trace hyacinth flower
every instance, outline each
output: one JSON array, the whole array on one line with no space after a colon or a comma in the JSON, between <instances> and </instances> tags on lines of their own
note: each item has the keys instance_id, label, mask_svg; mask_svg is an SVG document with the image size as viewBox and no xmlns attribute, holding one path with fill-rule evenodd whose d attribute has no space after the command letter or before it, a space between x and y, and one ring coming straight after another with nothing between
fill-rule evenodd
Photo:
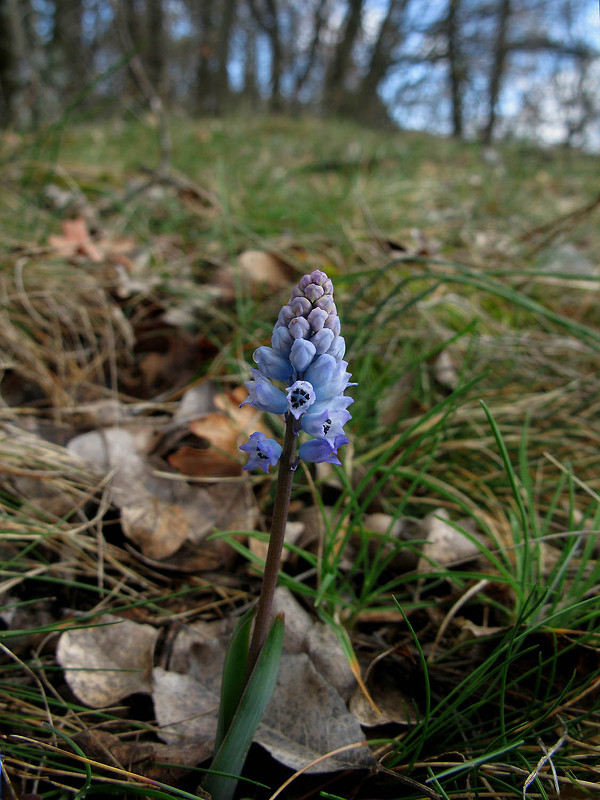
<instances>
[{"instance_id":1,"label":"hyacinth flower","mask_svg":"<svg viewBox=\"0 0 600 800\"><path fill-rule=\"evenodd\" d=\"M283 643L283 618L271 621L273 600L283 545L294 473L299 462L340 464L337 450L348 442L343 426L351 418L347 408L353 400L344 394L351 378L344 360L345 345L333 297L333 284L324 272L317 270L303 277L280 312L272 334L271 347L259 347L254 354L255 367L247 385L249 397L243 402L258 410L283 415L285 420L285 432L283 444L257 431L239 448L249 456L244 469L262 469L266 474L273 465L280 464L271 530L260 596L254 617L250 611L238 622L225 657L214 760L203 785L215 800L232 800L240 772L257 726L275 685Z\"/></svg>"},{"instance_id":2,"label":"hyacinth flower","mask_svg":"<svg viewBox=\"0 0 600 800\"><path fill-rule=\"evenodd\" d=\"M250 649L249 669L255 661L268 631L287 519L293 476L299 462L340 464L338 449L349 442L344 433L344 426L351 417L347 407L354 401L344 394L351 376L344 360L345 342L340 333L340 323L333 295L333 284L325 273L318 269L303 276L280 312L272 333L271 347L261 346L254 353L256 368L252 369L252 380L246 383L249 395L242 405L247 404L258 410L283 415L286 423L283 445L261 433L253 433L249 441L239 448L250 456L244 470L259 468L267 473L276 463L280 464L271 532L261 594L258 603ZM305 440L297 446L300 435Z\"/></svg>"}]
</instances>

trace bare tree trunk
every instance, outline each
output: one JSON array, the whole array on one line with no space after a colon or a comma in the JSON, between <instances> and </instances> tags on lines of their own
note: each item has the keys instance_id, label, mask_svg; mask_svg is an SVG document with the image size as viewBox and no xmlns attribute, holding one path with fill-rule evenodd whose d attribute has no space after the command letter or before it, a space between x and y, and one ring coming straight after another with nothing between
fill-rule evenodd
<instances>
[{"instance_id":1,"label":"bare tree trunk","mask_svg":"<svg viewBox=\"0 0 600 800\"><path fill-rule=\"evenodd\" d=\"M217 68L215 84L215 89L216 109L217 113L222 113L228 104L230 92L228 69L230 40L236 11L236 0L223 0L222 16L220 21L216 54L217 60Z\"/></svg>"},{"instance_id":2,"label":"bare tree trunk","mask_svg":"<svg viewBox=\"0 0 600 800\"><path fill-rule=\"evenodd\" d=\"M269 104L271 112L280 112L283 106L281 92L281 81L283 66L283 54L276 0L266 0L258 7L256 0L248 0L254 17L269 39L271 50L271 94Z\"/></svg>"},{"instance_id":3,"label":"bare tree trunk","mask_svg":"<svg viewBox=\"0 0 600 800\"><path fill-rule=\"evenodd\" d=\"M497 107L501 85L505 71L507 51L507 35L511 10L511 0L500 0L494 50L494 57L489 84L488 115L487 121L483 131L483 141L487 144L491 143L497 118Z\"/></svg>"},{"instance_id":4,"label":"bare tree trunk","mask_svg":"<svg viewBox=\"0 0 600 800\"><path fill-rule=\"evenodd\" d=\"M347 15L328 70L325 78L324 97L325 108L330 112L339 112L343 110L345 99L345 84L349 68L352 63L352 52L361 27L362 15L364 0L350 0Z\"/></svg>"},{"instance_id":5,"label":"bare tree trunk","mask_svg":"<svg viewBox=\"0 0 600 800\"><path fill-rule=\"evenodd\" d=\"M200 14L199 25L200 29L199 56L196 74L196 93L199 111L205 114L214 112L215 89L214 84L214 75L212 65L215 57L216 45L216 27L213 14L214 9L212 4L207 2L201 2L199 6Z\"/></svg>"},{"instance_id":6,"label":"bare tree trunk","mask_svg":"<svg viewBox=\"0 0 600 800\"><path fill-rule=\"evenodd\" d=\"M328 0L320 0L315 10L313 25L313 33L306 57L305 63L302 69L297 73L294 89L294 98L295 102L299 102L299 95L307 80L311 71L315 65L316 59L321 33L325 19L325 7Z\"/></svg>"},{"instance_id":7,"label":"bare tree trunk","mask_svg":"<svg viewBox=\"0 0 600 800\"><path fill-rule=\"evenodd\" d=\"M403 25L403 16L409 0L391 0L386 16L380 28L377 40L372 51L368 69L362 80L356 96L357 100L357 109L361 110L362 115L368 117L379 117L383 112L387 117L387 112L377 94L377 90L394 61L393 51L404 36Z\"/></svg>"},{"instance_id":8,"label":"bare tree trunk","mask_svg":"<svg viewBox=\"0 0 600 800\"><path fill-rule=\"evenodd\" d=\"M162 0L146 0L146 32L144 52L144 60L148 78L154 89L159 95L163 95L165 72L165 52L166 38L164 34L164 13Z\"/></svg>"},{"instance_id":9,"label":"bare tree trunk","mask_svg":"<svg viewBox=\"0 0 600 800\"><path fill-rule=\"evenodd\" d=\"M59 78L59 88L69 96L82 89L85 84L87 70L85 62L82 28L83 20L83 9L82 0L55 0L54 23L51 48L54 52L54 73L58 72Z\"/></svg>"},{"instance_id":10,"label":"bare tree trunk","mask_svg":"<svg viewBox=\"0 0 600 800\"><path fill-rule=\"evenodd\" d=\"M122 18L122 23L126 30L133 49L131 56L135 53L139 58L143 45L143 37L140 17L137 10L135 0L121 0L120 7ZM127 89L130 95L134 95L138 87L137 79L134 72L129 61L127 73Z\"/></svg>"},{"instance_id":11,"label":"bare tree trunk","mask_svg":"<svg viewBox=\"0 0 600 800\"><path fill-rule=\"evenodd\" d=\"M37 42L28 41L25 18L31 11L29 3L16 0L0 0L0 126L25 125L40 123L40 99L42 94L39 74L34 71L30 54L37 51Z\"/></svg>"},{"instance_id":12,"label":"bare tree trunk","mask_svg":"<svg viewBox=\"0 0 600 800\"><path fill-rule=\"evenodd\" d=\"M452 132L455 137L462 138L464 133L464 91L465 69L464 61L461 53L459 17L461 0L449 0L448 13L446 24L447 30L447 47L449 66L449 78L452 115Z\"/></svg>"},{"instance_id":13,"label":"bare tree trunk","mask_svg":"<svg viewBox=\"0 0 600 800\"><path fill-rule=\"evenodd\" d=\"M16 45L14 27L20 21L13 19L8 0L0 0L0 122L3 127L13 124L16 118L16 104L20 85L19 76L19 56L16 50Z\"/></svg>"},{"instance_id":14,"label":"bare tree trunk","mask_svg":"<svg viewBox=\"0 0 600 800\"><path fill-rule=\"evenodd\" d=\"M244 56L244 99L252 105L258 101L259 95L257 72L257 54L256 31L254 25L248 25L246 29L246 38Z\"/></svg>"}]
</instances>

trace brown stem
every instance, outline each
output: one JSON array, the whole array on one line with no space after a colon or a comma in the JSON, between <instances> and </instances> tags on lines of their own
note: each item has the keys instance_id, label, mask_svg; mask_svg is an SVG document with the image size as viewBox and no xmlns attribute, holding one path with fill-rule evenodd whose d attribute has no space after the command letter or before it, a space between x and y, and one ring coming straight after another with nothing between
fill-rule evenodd
<instances>
[{"instance_id":1,"label":"brown stem","mask_svg":"<svg viewBox=\"0 0 600 800\"><path fill-rule=\"evenodd\" d=\"M301 424L289 413L286 425L285 435L280 462L271 530L260 595L255 616L252 636L250 644L246 676L246 681L253 669L268 632L271 623L273 599L278 577L281 555L283 547L296 460L296 445Z\"/></svg>"}]
</instances>

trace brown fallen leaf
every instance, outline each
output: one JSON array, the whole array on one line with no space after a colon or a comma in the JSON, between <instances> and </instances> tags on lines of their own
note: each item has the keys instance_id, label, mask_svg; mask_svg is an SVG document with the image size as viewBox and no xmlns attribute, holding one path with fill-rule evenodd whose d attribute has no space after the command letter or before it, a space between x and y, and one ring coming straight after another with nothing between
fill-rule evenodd
<instances>
[{"instance_id":1,"label":"brown fallen leaf","mask_svg":"<svg viewBox=\"0 0 600 800\"><path fill-rule=\"evenodd\" d=\"M262 421L262 415L248 405L239 406L247 398L248 394L246 387L236 387L231 391L217 395L214 399L214 404L220 413L208 414L191 422L190 429L195 435L206 439L215 447L227 452L237 451L238 439L247 439L252 432L259 431L266 435L273 436L271 432Z\"/></svg>"},{"instance_id":2,"label":"brown fallen leaf","mask_svg":"<svg viewBox=\"0 0 600 800\"><path fill-rule=\"evenodd\" d=\"M256 294L267 287L271 293L287 286L296 276L295 270L281 258L271 253L261 250L246 250L239 254L236 267L230 266L220 269L215 278L215 283L219 290L223 299L227 301L235 298L236 288L236 272L248 283L250 291Z\"/></svg>"},{"instance_id":3,"label":"brown fallen leaf","mask_svg":"<svg viewBox=\"0 0 600 800\"><path fill-rule=\"evenodd\" d=\"M229 477L241 475L242 465L231 457L212 448L200 449L185 445L169 455L167 459L170 465L184 475L192 477Z\"/></svg>"},{"instance_id":4,"label":"brown fallen leaf","mask_svg":"<svg viewBox=\"0 0 600 800\"><path fill-rule=\"evenodd\" d=\"M158 498L144 496L135 504L123 506L121 510L121 522L125 535L145 553L150 558L158 560L172 555L184 544L189 532L189 519L180 505L163 503Z\"/></svg>"},{"instance_id":5,"label":"brown fallen leaf","mask_svg":"<svg viewBox=\"0 0 600 800\"><path fill-rule=\"evenodd\" d=\"M404 693L400 689L390 677L381 677L377 680L368 682L367 688L376 708L369 701L359 686L350 699L349 708L360 724L366 727L373 727L393 723L405 725L412 725L416 723L417 717L413 701Z\"/></svg>"},{"instance_id":6,"label":"brown fallen leaf","mask_svg":"<svg viewBox=\"0 0 600 800\"><path fill-rule=\"evenodd\" d=\"M249 279L252 283L268 285L272 290L284 287L292 277L288 265L281 259L269 252L258 250L245 250L238 257L238 267Z\"/></svg>"},{"instance_id":7,"label":"brown fallen leaf","mask_svg":"<svg viewBox=\"0 0 600 800\"><path fill-rule=\"evenodd\" d=\"M90 728L78 732L72 737L90 759L119 768L133 770L139 775L166 783L173 783L188 772L187 767L192 767L210 757L212 747L195 744L173 746L155 742L141 741L136 738L134 741L125 741L110 732L96 728ZM206 796L200 793L200 797Z\"/></svg>"},{"instance_id":8,"label":"brown fallen leaf","mask_svg":"<svg viewBox=\"0 0 600 800\"><path fill-rule=\"evenodd\" d=\"M207 442L209 446L203 449L184 445L168 456L169 463L183 474L198 477L238 476L242 471L242 461L238 446L248 439L251 433L258 431L272 435L261 419L261 415L248 406L239 407L241 402L247 397L247 390L243 387L237 387L232 391L217 395L213 401L217 409L189 422L189 430L197 437Z\"/></svg>"},{"instance_id":9,"label":"brown fallen leaf","mask_svg":"<svg viewBox=\"0 0 600 800\"><path fill-rule=\"evenodd\" d=\"M92 241L88 230L86 221L82 217L64 220L61 224L62 231L62 235L53 235L49 236L48 241L50 247L56 251L58 255L69 258L77 254L86 256L92 261L98 263L103 261L103 256L96 244Z\"/></svg>"},{"instance_id":10,"label":"brown fallen leaf","mask_svg":"<svg viewBox=\"0 0 600 800\"><path fill-rule=\"evenodd\" d=\"M173 557L184 544L206 554L206 568L215 569L234 557L234 553L224 540L205 541L208 534L215 528L222 530L248 530L254 527L257 512L248 486L242 481L225 485L217 484L206 487L191 486L185 481L169 479L155 473L155 465L150 463L149 454L160 435L158 426L131 425L88 432L69 441L68 449L86 462L111 475L109 486L109 500L121 510L121 522L125 535L132 540L147 558L161 560Z\"/></svg>"},{"instance_id":11,"label":"brown fallen leaf","mask_svg":"<svg viewBox=\"0 0 600 800\"><path fill-rule=\"evenodd\" d=\"M150 625L137 623L110 615L103 615L94 626L64 631L59 638L56 651L57 661L65 672L65 679L71 690L80 701L91 707L98 708L114 704L130 694L151 692L154 652L158 631Z\"/></svg>"}]
</instances>

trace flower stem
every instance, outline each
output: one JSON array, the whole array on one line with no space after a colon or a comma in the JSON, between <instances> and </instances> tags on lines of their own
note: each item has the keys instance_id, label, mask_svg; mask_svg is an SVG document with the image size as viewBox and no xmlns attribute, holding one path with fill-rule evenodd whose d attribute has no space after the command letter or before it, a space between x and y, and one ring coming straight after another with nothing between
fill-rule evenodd
<instances>
[{"instance_id":1,"label":"flower stem","mask_svg":"<svg viewBox=\"0 0 600 800\"><path fill-rule=\"evenodd\" d=\"M273 600L278 577L280 561L283 547L294 473L296 466L296 450L300 424L292 415L287 414L285 435L280 462L271 529L260 596L258 602L249 650L246 677L246 682L254 667L267 635L271 623Z\"/></svg>"}]
</instances>

